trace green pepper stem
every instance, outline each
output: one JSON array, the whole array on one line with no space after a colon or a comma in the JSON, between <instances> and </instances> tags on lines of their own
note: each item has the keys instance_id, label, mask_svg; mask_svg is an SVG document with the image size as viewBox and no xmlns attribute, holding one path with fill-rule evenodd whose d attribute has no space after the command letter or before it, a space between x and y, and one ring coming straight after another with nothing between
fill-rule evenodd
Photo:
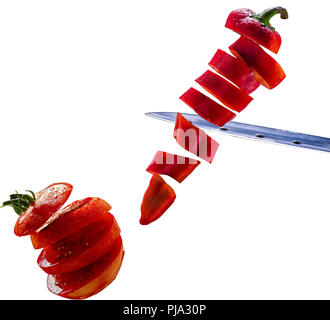
<instances>
[{"instance_id":1,"label":"green pepper stem","mask_svg":"<svg viewBox=\"0 0 330 320\"><path fill-rule=\"evenodd\" d=\"M19 194L16 190L16 193L11 195L10 196L10 200L3 202L2 206L0 208L2 208L8 206L12 207L16 213L20 216L25 213L25 212L31 204L33 204L36 199L35 193L34 192L30 190L25 190L31 194Z\"/></svg>"},{"instance_id":2,"label":"green pepper stem","mask_svg":"<svg viewBox=\"0 0 330 320\"><path fill-rule=\"evenodd\" d=\"M272 17L278 14L280 14L281 19L288 19L289 15L288 16L288 12L285 8L278 6L276 7L274 7L267 9L260 13L256 15L255 14L255 18L263 24L267 26L267 27L271 27L270 20Z\"/></svg>"}]
</instances>

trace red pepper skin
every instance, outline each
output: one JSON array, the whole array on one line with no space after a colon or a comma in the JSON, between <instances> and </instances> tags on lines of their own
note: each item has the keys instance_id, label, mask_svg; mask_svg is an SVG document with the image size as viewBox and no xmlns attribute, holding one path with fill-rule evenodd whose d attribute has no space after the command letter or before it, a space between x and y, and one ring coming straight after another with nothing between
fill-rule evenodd
<instances>
[{"instance_id":1,"label":"red pepper skin","mask_svg":"<svg viewBox=\"0 0 330 320\"><path fill-rule=\"evenodd\" d=\"M264 47L277 54L281 45L281 37L278 32L264 24L263 24L255 18L256 13L249 9L238 9L231 12L228 17L225 26L226 27L254 41Z\"/></svg>"},{"instance_id":2,"label":"red pepper skin","mask_svg":"<svg viewBox=\"0 0 330 320\"><path fill-rule=\"evenodd\" d=\"M191 88L183 94L183 95L179 98L189 106L199 115L206 120L220 127L224 126L227 122L233 119L237 115L214 101L194 88Z\"/></svg>"},{"instance_id":3,"label":"red pepper skin","mask_svg":"<svg viewBox=\"0 0 330 320\"><path fill-rule=\"evenodd\" d=\"M203 74L203 75L196 79L196 82L200 85L207 91L222 102L226 106L231 109L237 112L240 112L246 108L249 103L254 99L251 97L242 90L238 88L220 76L208 70Z\"/></svg>"},{"instance_id":4,"label":"red pepper skin","mask_svg":"<svg viewBox=\"0 0 330 320\"><path fill-rule=\"evenodd\" d=\"M120 229L112 214L108 214L101 220L82 229L70 236L58 242L43 249L38 258L38 264L47 274L61 274L75 271L84 267L96 261L109 252L114 242L120 235Z\"/></svg>"},{"instance_id":5,"label":"red pepper skin","mask_svg":"<svg viewBox=\"0 0 330 320\"><path fill-rule=\"evenodd\" d=\"M161 151L157 151L155 156L151 163L146 170L147 171L152 174L167 175L171 177L180 183L184 181L195 169L200 163L200 161L192 159L187 157L176 155L169 153Z\"/></svg>"},{"instance_id":6,"label":"red pepper skin","mask_svg":"<svg viewBox=\"0 0 330 320\"><path fill-rule=\"evenodd\" d=\"M16 236L24 236L29 235L39 228L47 221L50 216L60 209L69 197L72 191L73 187L71 184L65 183L56 183L49 186L36 194L36 199L33 204L30 205L23 215L19 217L15 225L14 232Z\"/></svg>"},{"instance_id":7,"label":"red pepper skin","mask_svg":"<svg viewBox=\"0 0 330 320\"><path fill-rule=\"evenodd\" d=\"M260 82L264 86L269 89L273 89L274 88L285 79L286 76L281 66L256 43L242 36L236 42L232 44L229 48L233 55L242 60L246 62L249 67L253 70L256 80Z\"/></svg>"},{"instance_id":8,"label":"red pepper skin","mask_svg":"<svg viewBox=\"0 0 330 320\"><path fill-rule=\"evenodd\" d=\"M220 144L206 134L203 130L195 126L183 116L179 113L177 113L177 116L173 135L176 140L178 144L186 150L192 153L210 163L212 163L219 145Z\"/></svg>"},{"instance_id":9,"label":"red pepper skin","mask_svg":"<svg viewBox=\"0 0 330 320\"><path fill-rule=\"evenodd\" d=\"M147 225L160 218L173 203L176 199L176 195L173 189L166 183L162 177L156 174L151 177L150 183L144 195L143 200L141 206L141 212L140 225Z\"/></svg>"},{"instance_id":10,"label":"red pepper skin","mask_svg":"<svg viewBox=\"0 0 330 320\"><path fill-rule=\"evenodd\" d=\"M116 277L120 269L124 255L123 245L121 237L119 236L108 253L93 263L83 268L73 272L53 275L48 275L47 284L48 289L53 293L62 297L72 299L85 299L98 293L111 283Z\"/></svg>"},{"instance_id":11,"label":"red pepper skin","mask_svg":"<svg viewBox=\"0 0 330 320\"><path fill-rule=\"evenodd\" d=\"M82 200L76 201L60 210L50 217L44 225L31 235L31 240L34 248L37 249L42 248L55 243L69 236L90 224L97 221L110 213L108 212L112 207L105 201L99 198L93 197L95 198L86 198Z\"/></svg>"},{"instance_id":12,"label":"red pepper skin","mask_svg":"<svg viewBox=\"0 0 330 320\"><path fill-rule=\"evenodd\" d=\"M219 49L218 49L216 53L211 60L208 65L218 73L226 78L232 82L248 94L253 92L261 85L255 78L251 69L247 65L236 58Z\"/></svg>"}]
</instances>

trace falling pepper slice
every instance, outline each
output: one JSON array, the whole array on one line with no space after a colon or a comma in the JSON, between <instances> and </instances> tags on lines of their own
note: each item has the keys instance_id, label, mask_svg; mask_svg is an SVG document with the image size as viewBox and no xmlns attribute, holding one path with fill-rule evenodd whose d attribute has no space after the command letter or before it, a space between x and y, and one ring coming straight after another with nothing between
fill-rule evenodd
<instances>
[{"instance_id":1,"label":"falling pepper slice","mask_svg":"<svg viewBox=\"0 0 330 320\"><path fill-rule=\"evenodd\" d=\"M157 174L154 174L151 179L148 187L144 195L143 200L141 206L141 213L140 224L147 225L160 218L173 203L175 201L176 195L173 189L166 183L162 177Z\"/></svg>"},{"instance_id":2,"label":"falling pepper slice","mask_svg":"<svg viewBox=\"0 0 330 320\"><path fill-rule=\"evenodd\" d=\"M253 70L256 80L260 82L264 86L269 89L275 88L278 84L282 82L286 76L283 70L279 64L257 44L247 38L242 36L234 43L229 47L230 51L238 58L246 62L247 65Z\"/></svg>"},{"instance_id":3,"label":"falling pepper slice","mask_svg":"<svg viewBox=\"0 0 330 320\"><path fill-rule=\"evenodd\" d=\"M210 93L215 97L221 101L224 105L233 110L239 112L246 108L249 103L254 99L246 93L229 82L220 76L208 70L202 75L196 79L196 82L201 85L204 89Z\"/></svg>"},{"instance_id":4,"label":"falling pepper slice","mask_svg":"<svg viewBox=\"0 0 330 320\"><path fill-rule=\"evenodd\" d=\"M219 49L218 49L212 59L209 63L209 66L217 72L232 82L248 94L249 94L256 90L260 85L260 84L255 78L251 69L247 65L231 55Z\"/></svg>"},{"instance_id":5,"label":"falling pepper slice","mask_svg":"<svg viewBox=\"0 0 330 320\"><path fill-rule=\"evenodd\" d=\"M150 173L153 174L167 175L171 177L180 183L184 181L195 169L200 163L200 161L192 159L187 157L176 155L166 152L161 151L157 151L155 156L151 163L146 170Z\"/></svg>"},{"instance_id":6,"label":"falling pepper slice","mask_svg":"<svg viewBox=\"0 0 330 320\"><path fill-rule=\"evenodd\" d=\"M232 112L200 92L193 88L188 89L185 93L179 98L189 106L199 115L206 120L220 127L224 126L227 122L233 119L236 115Z\"/></svg>"},{"instance_id":7,"label":"falling pepper slice","mask_svg":"<svg viewBox=\"0 0 330 320\"><path fill-rule=\"evenodd\" d=\"M278 32L272 27L270 23L270 19L278 13L282 19L288 19L288 14L287 10L281 7L272 7L258 14L249 9L238 9L231 12L228 17L225 26L230 29L252 40L273 52L276 53L279 51L281 44L281 38Z\"/></svg>"},{"instance_id":8,"label":"falling pepper slice","mask_svg":"<svg viewBox=\"0 0 330 320\"><path fill-rule=\"evenodd\" d=\"M203 130L195 126L183 116L179 113L177 113L177 116L173 135L176 140L178 144L186 150L192 153L210 163L212 163L217 150L220 144L206 134Z\"/></svg>"}]
</instances>

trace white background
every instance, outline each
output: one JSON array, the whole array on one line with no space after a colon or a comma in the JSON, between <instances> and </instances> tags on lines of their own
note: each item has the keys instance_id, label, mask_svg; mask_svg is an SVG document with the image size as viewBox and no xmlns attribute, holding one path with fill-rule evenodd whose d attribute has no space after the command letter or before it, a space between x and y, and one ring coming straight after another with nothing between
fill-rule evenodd
<instances>
[{"instance_id":1,"label":"white background","mask_svg":"<svg viewBox=\"0 0 330 320\"><path fill-rule=\"evenodd\" d=\"M121 228L126 250L123 266L115 283L91 299L275 299L330 298L330 185L329 154L296 148L268 144L213 134L221 145L213 165L202 163L182 185L166 179L176 189L177 201L160 220L148 226L139 226L139 206L151 175L144 171L158 149L190 156L178 146L172 136L173 125L147 118L144 113L150 111L191 111L178 98L204 70L217 48L225 49L239 37L223 27L230 10L247 6L258 12L274 4L288 7L290 19L283 22L277 17L272 21L282 36L282 47L276 58L288 75L283 83L272 91L261 88L252 94L255 99L236 120L330 137L328 13L330 5L327 1L317 1L312 10L300 1L234 1L204 0L74 1L70 0L44 1L0 1L0 134L1 140L0 197L3 201L15 190L33 189L37 191L54 182L64 181L72 183L75 188L70 201L88 196L99 196L110 202ZM1 209L0 220L1 261L0 266L1 299L61 299L47 291L46 276L36 263L38 252L33 249L29 238L17 238L12 232L17 216L9 209Z\"/></svg>"}]
</instances>

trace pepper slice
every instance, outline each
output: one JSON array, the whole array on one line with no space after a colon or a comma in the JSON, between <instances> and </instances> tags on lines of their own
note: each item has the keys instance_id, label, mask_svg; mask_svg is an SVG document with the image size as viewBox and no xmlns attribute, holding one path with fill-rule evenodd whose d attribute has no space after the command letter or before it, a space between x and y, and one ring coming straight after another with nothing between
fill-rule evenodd
<instances>
[{"instance_id":1,"label":"pepper slice","mask_svg":"<svg viewBox=\"0 0 330 320\"><path fill-rule=\"evenodd\" d=\"M162 177L157 174L154 174L151 179L148 187L144 195L143 200L141 206L141 213L140 224L147 225L160 218L173 203L176 199L176 195L173 189L166 183Z\"/></svg>"},{"instance_id":2,"label":"pepper slice","mask_svg":"<svg viewBox=\"0 0 330 320\"><path fill-rule=\"evenodd\" d=\"M84 299L96 294L110 284L116 277L120 269L124 255L123 245L121 237L119 236L110 251L97 261L79 270L73 272L53 275L48 275L47 282L47 286L50 291L55 294L66 298L75 299Z\"/></svg>"},{"instance_id":3,"label":"pepper slice","mask_svg":"<svg viewBox=\"0 0 330 320\"><path fill-rule=\"evenodd\" d=\"M183 94L180 99L193 109L196 113L206 120L220 127L224 126L227 122L233 119L237 115L214 101L194 88L191 88Z\"/></svg>"},{"instance_id":4,"label":"pepper slice","mask_svg":"<svg viewBox=\"0 0 330 320\"><path fill-rule=\"evenodd\" d=\"M57 212L39 229L31 235L31 240L34 247L36 249L42 248L57 242L69 236L90 224L101 219L106 215L111 214L108 212L112 207L105 201L97 197L92 198L91 197L76 201Z\"/></svg>"},{"instance_id":5,"label":"pepper slice","mask_svg":"<svg viewBox=\"0 0 330 320\"><path fill-rule=\"evenodd\" d=\"M228 17L225 26L230 29L252 40L273 52L276 53L279 51L281 44L281 38L278 32L277 33L270 23L270 19L278 13L282 19L288 19L288 14L287 10L281 7L272 7L258 14L249 9L238 9L231 12Z\"/></svg>"},{"instance_id":6,"label":"pepper slice","mask_svg":"<svg viewBox=\"0 0 330 320\"><path fill-rule=\"evenodd\" d=\"M120 229L116 221L112 215L108 213L103 219L84 228L70 236L58 242L43 249L38 258L38 264L47 274L65 273L72 272L82 268L96 261L108 252L113 244L120 234Z\"/></svg>"},{"instance_id":7,"label":"pepper slice","mask_svg":"<svg viewBox=\"0 0 330 320\"><path fill-rule=\"evenodd\" d=\"M217 150L220 144L206 134L203 130L195 126L183 116L179 113L177 113L177 116L173 135L176 140L178 144L186 150L192 153L210 163L212 163Z\"/></svg>"},{"instance_id":8,"label":"pepper slice","mask_svg":"<svg viewBox=\"0 0 330 320\"><path fill-rule=\"evenodd\" d=\"M224 105L233 110L239 112L246 108L249 103L254 99L251 97L242 90L238 88L220 76L208 70L203 74L203 75L196 79L196 82L201 85L204 89L221 101Z\"/></svg>"},{"instance_id":9,"label":"pepper slice","mask_svg":"<svg viewBox=\"0 0 330 320\"><path fill-rule=\"evenodd\" d=\"M218 49L212 59L209 63L209 66L217 72L232 82L248 94L249 94L256 90L260 85L260 84L255 78L251 69L247 65L236 58L219 49Z\"/></svg>"},{"instance_id":10,"label":"pepper slice","mask_svg":"<svg viewBox=\"0 0 330 320\"><path fill-rule=\"evenodd\" d=\"M30 206L26 207L21 207L21 211L24 212L18 219L15 225L14 231L15 235L20 236L24 236L29 235L36 230L42 226L47 220L50 216L60 209L69 197L72 191L73 187L71 184L65 183L56 183L49 186L36 194L34 202ZM14 194L10 198L17 196L23 196L25 195ZM14 202L15 198L10 201Z\"/></svg>"},{"instance_id":11,"label":"pepper slice","mask_svg":"<svg viewBox=\"0 0 330 320\"><path fill-rule=\"evenodd\" d=\"M200 161L186 157L172 154L167 152L157 151L151 163L146 170L147 171L152 174L168 175L180 183L184 181L195 169L200 163Z\"/></svg>"},{"instance_id":12,"label":"pepper slice","mask_svg":"<svg viewBox=\"0 0 330 320\"><path fill-rule=\"evenodd\" d=\"M264 86L269 89L275 88L278 84L282 82L286 76L283 70L279 64L257 44L247 38L242 36L236 42L232 44L229 48L233 55L242 60L246 62L249 67L253 70L256 80L260 82Z\"/></svg>"}]
</instances>

